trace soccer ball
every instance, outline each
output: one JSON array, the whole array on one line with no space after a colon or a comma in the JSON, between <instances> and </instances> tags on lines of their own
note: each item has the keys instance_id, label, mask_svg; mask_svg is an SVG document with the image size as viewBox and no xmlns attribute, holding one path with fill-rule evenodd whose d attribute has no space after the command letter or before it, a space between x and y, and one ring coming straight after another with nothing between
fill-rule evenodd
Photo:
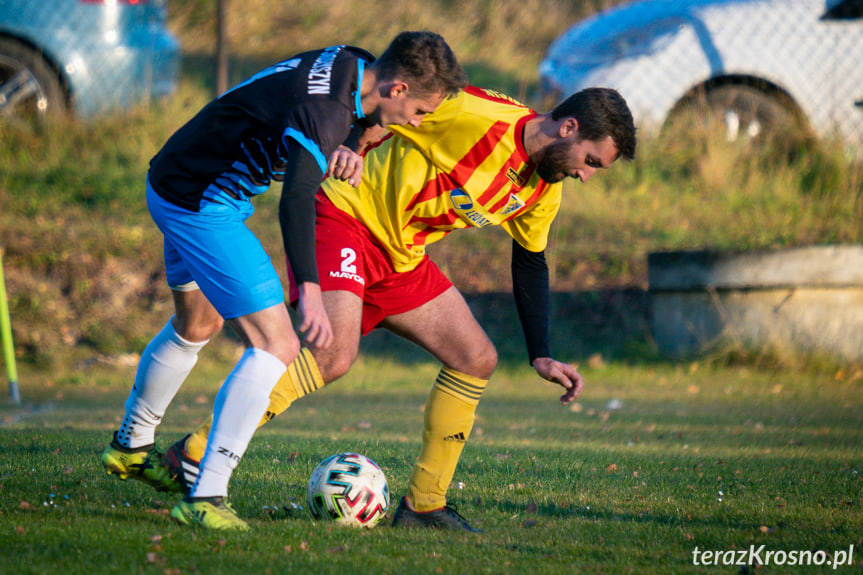
<instances>
[{"instance_id":1,"label":"soccer ball","mask_svg":"<svg viewBox=\"0 0 863 575\"><path fill-rule=\"evenodd\" d=\"M309 480L307 490L307 502L312 516L317 519L329 519L339 524L367 528L373 527L385 516L389 503L389 491L387 482L383 472L373 461L362 454L343 452L331 456L323 460L314 470Z\"/></svg>"}]
</instances>

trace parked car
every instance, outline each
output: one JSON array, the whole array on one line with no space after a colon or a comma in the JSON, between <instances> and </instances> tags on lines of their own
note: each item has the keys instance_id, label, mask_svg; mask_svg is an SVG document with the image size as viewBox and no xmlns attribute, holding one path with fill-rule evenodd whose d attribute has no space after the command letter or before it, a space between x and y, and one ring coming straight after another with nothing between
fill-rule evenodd
<instances>
[{"instance_id":1,"label":"parked car","mask_svg":"<svg viewBox=\"0 0 863 575\"><path fill-rule=\"evenodd\" d=\"M179 43L166 28L166 0L0 0L0 116L44 116L68 111L80 116L91 116L111 109L127 107L147 99L171 94L176 89L180 59Z\"/></svg>"},{"instance_id":2,"label":"parked car","mask_svg":"<svg viewBox=\"0 0 863 575\"><path fill-rule=\"evenodd\" d=\"M863 0L653 0L622 4L577 23L552 43L539 67L544 97L556 101L586 86L616 87L627 100L643 133L656 134L680 118L696 109L699 119L716 118L727 139L770 137L775 134L808 133L819 136L838 135L851 146L863 152Z\"/></svg>"}]
</instances>

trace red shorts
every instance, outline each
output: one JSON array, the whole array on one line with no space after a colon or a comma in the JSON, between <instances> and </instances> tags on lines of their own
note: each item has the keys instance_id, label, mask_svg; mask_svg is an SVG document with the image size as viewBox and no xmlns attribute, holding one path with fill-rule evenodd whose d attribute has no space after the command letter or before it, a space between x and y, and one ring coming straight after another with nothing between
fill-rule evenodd
<instances>
[{"instance_id":1,"label":"red shorts","mask_svg":"<svg viewBox=\"0 0 863 575\"><path fill-rule=\"evenodd\" d=\"M349 291L359 296L363 301L362 334L366 335L388 316L410 311L430 301L451 287L452 283L427 256L411 271L398 273L394 270L387 252L362 224L350 215L334 206L324 193L319 191L316 204L316 254L320 283L322 291ZM298 291L288 264L291 303L295 303L298 298Z\"/></svg>"}]
</instances>

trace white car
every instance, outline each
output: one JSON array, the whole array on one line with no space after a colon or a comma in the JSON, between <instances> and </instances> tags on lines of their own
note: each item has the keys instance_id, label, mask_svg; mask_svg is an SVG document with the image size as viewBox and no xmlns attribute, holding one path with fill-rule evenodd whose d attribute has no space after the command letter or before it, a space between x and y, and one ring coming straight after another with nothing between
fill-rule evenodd
<instances>
[{"instance_id":1,"label":"white car","mask_svg":"<svg viewBox=\"0 0 863 575\"><path fill-rule=\"evenodd\" d=\"M654 0L622 4L582 20L553 42L539 67L544 97L555 102L589 85L617 88L629 104L641 131L655 135L682 111L699 106L719 118L729 140L763 136L774 130L792 129L823 137L837 134L851 147L863 152L863 0Z\"/></svg>"}]
</instances>

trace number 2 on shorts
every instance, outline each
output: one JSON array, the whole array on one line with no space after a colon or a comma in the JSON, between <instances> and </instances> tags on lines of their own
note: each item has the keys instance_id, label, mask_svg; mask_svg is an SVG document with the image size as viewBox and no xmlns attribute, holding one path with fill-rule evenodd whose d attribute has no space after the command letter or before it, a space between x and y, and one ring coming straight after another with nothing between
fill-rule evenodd
<instances>
[{"instance_id":1,"label":"number 2 on shorts","mask_svg":"<svg viewBox=\"0 0 863 575\"><path fill-rule=\"evenodd\" d=\"M356 274L356 265L353 264L356 260L356 252L351 248L346 247L341 250L342 263L341 261L341 272L349 274Z\"/></svg>"}]
</instances>

